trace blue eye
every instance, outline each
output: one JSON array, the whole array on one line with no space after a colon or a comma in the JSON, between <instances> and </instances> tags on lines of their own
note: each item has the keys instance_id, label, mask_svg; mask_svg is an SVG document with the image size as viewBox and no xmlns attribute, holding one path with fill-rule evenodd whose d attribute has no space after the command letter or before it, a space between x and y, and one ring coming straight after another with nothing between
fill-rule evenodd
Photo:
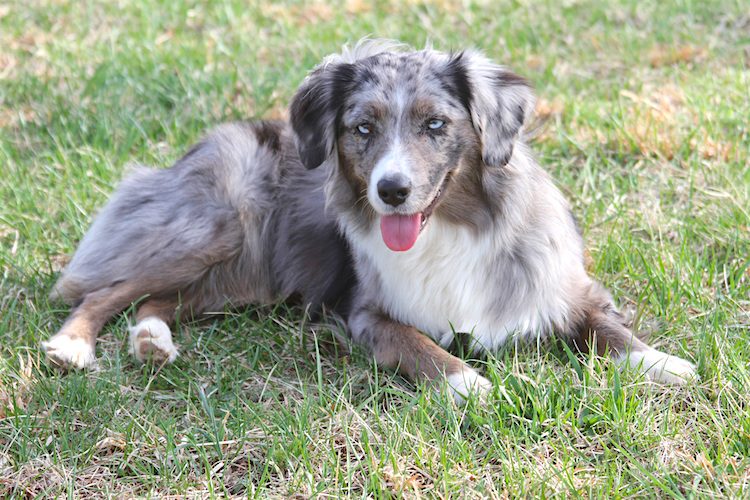
<instances>
[{"instance_id":1,"label":"blue eye","mask_svg":"<svg viewBox=\"0 0 750 500\"><path fill-rule=\"evenodd\" d=\"M446 123L442 120L438 119L431 119L428 123L428 128L431 130L437 130L441 129L444 125Z\"/></svg>"},{"instance_id":2,"label":"blue eye","mask_svg":"<svg viewBox=\"0 0 750 500\"><path fill-rule=\"evenodd\" d=\"M356 128L359 133L363 135L366 135L370 133L370 125L366 123L365 123L358 125Z\"/></svg>"}]
</instances>

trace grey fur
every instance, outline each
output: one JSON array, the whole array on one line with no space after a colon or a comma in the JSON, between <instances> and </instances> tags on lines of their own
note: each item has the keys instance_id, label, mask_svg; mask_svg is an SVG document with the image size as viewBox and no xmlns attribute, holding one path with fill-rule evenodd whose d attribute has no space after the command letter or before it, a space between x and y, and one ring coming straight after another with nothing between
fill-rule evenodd
<instances>
[{"instance_id":1,"label":"grey fur","mask_svg":"<svg viewBox=\"0 0 750 500\"><path fill-rule=\"evenodd\" d=\"M330 297L333 289L343 293L351 276L345 244L338 233L332 219L325 215L322 185L324 173L302 169L296 154L284 155L283 151L293 151L293 139L287 126L280 123L276 131L281 152L260 144L264 124L237 123L220 126L169 169L157 170L138 167L121 183L109 202L98 215L53 290L53 296L75 305L93 291L124 282L139 282L142 296L163 296L179 293L186 304L196 313L220 309L228 302L238 305L253 303L273 303L298 293L303 301L319 305L327 298L334 304L339 296Z\"/></svg>"},{"instance_id":2,"label":"grey fur","mask_svg":"<svg viewBox=\"0 0 750 500\"><path fill-rule=\"evenodd\" d=\"M146 295L157 299L142 311L168 321L177 296L196 314L231 304L270 303L295 297L315 306L340 306L355 340L369 347L380 365L400 368L407 376L459 380L463 388L484 387L487 381L424 336L423 332L444 347L452 342L454 324L479 329L477 348L495 349L506 339L559 333L585 349L598 337L597 347L621 357L628 351L649 351L625 326L608 293L584 272L583 242L564 198L535 160L523 139L523 126L533 108L534 97L526 81L475 52L447 54L432 50L408 51L388 42L367 42L328 58L305 79L291 104L290 123L264 122L221 125L168 170L137 169L124 180L97 218L53 291L70 304L81 304L59 334L75 339L75 329L87 331L82 337L91 344L99 323L90 317ZM387 250L377 234L381 216L409 216L418 213L424 223L413 249L399 257ZM374 181L394 168L409 179L411 190L404 204L394 207L381 202ZM106 290L117 290L117 302L106 304ZM136 340L150 336L148 331L136 334Z\"/></svg>"}]
</instances>

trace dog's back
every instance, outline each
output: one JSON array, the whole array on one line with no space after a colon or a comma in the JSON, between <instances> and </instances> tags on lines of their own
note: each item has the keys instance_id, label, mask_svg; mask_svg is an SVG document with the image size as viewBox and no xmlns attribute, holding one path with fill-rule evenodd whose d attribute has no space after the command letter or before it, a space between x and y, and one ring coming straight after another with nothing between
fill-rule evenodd
<instances>
[{"instance_id":1,"label":"dog's back","mask_svg":"<svg viewBox=\"0 0 750 500\"><path fill-rule=\"evenodd\" d=\"M237 304L275 302L296 294L306 303L335 305L350 284L352 277L346 245L336 228L335 221L326 215L323 189L324 171L307 171L300 165L289 127L279 122L222 124L168 169L134 168L120 184L108 203L97 216L51 293L70 304L78 304L87 294L125 282L137 282L140 296L160 296L180 291L182 301L197 313L222 307L227 300Z\"/></svg>"}]
</instances>

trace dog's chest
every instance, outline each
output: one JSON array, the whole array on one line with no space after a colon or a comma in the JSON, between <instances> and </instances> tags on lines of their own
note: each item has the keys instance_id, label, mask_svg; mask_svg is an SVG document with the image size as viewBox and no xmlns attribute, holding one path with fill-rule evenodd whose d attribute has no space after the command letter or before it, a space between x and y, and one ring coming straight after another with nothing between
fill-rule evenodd
<instances>
[{"instance_id":1,"label":"dog's chest","mask_svg":"<svg viewBox=\"0 0 750 500\"><path fill-rule=\"evenodd\" d=\"M492 240L487 236L478 236L464 228L438 223L433 219L412 248L405 252L393 252L386 247L377 227L353 241L354 250L365 257L373 267L382 288L380 304L393 319L416 327L429 335L442 345L448 345L453 338L453 332L472 332L482 344L496 345L504 340L505 332L491 327L495 281L492 270L494 252ZM491 341L483 338L489 335L493 337Z\"/></svg>"}]
</instances>

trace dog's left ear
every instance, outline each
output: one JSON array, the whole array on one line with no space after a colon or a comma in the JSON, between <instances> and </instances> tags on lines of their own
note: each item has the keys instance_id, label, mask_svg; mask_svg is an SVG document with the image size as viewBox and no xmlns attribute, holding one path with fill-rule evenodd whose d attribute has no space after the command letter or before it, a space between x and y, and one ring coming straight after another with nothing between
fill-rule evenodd
<instances>
[{"instance_id":1,"label":"dog's left ear","mask_svg":"<svg viewBox=\"0 0 750 500\"><path fill-rule=\"evenodd\" d=\"M336 139L336 129L339 112L351 88L354 72L353 65L336 59L332 56L312 71L297 90L290 107L290 121L297 138L297 145L300 158L306 168L311 169L318 167L333 153Z\"/></svg>"},{"instance_id":2,"label":"dog's left ear","mask_svg":"<svg viewBox=\"0 0 750 500\"><path fill-rule=\"evenodd\" d=\"M492 62L483 55L476 52L461 52L451 57L448 63L447 77L451 79L453 89L469 110L474 127L481 139L483 162L489 166L504 166L510 161L515 143L524 124L534 110L535 100L532 88L528 81L505 68Z\"/></svg>"}]
</instances>

